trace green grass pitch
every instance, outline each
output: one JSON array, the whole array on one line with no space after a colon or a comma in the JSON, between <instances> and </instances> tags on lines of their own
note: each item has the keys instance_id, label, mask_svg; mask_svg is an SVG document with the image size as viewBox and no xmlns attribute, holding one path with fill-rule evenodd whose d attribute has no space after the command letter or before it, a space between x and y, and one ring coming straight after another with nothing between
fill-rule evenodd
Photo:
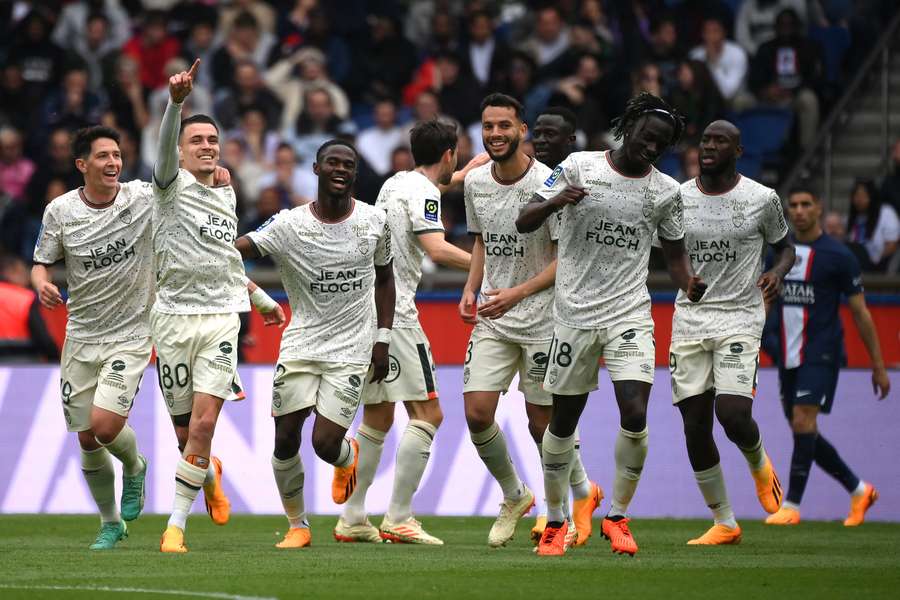
<instances>
[{"instance_id":1,"label":"green grass pitch","mask_svg":"<svg viewBox=\"0 0 900 600\"><path fill-rule=\"evenodd\" d=\"M187 533L188 555L161 555L157 545L166 518L151 514L131 523L130 537L109 553L86 550L97 529L97 518L89 516L0 516L0 598L166 599L179 597L236 600L247 598L466 598L531 598L536 600L564 598L683 598L796 600L802 598L897 598L900 590L900 524L869 523L851 531L839 523L805 522L794 528L776 528L744 520L744 542L737 547L687 548L685 541L706 529L708 521L635 520L632 529L641 549L635 558L611 555L608 543L596 533L587 546L558 559L533 556L527 533L533 519L522 520L515 539L505 549L489 549L486 542L490 519L423 517L427 528L446 542L444 547L338 544L330 537L334 517L312 518L313 547L288 552L274 548L287 523L280 517L235 516L227 526L218 528L202 515L191 516Z\"/></svg>"}]
</instances>

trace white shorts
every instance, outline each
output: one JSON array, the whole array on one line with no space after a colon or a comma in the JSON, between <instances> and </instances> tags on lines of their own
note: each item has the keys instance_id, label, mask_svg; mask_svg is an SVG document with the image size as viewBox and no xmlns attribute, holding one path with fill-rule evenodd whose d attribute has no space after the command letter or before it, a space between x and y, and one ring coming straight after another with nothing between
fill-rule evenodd
<instances>
[{"instance_id":1,"label":"white shorts","mask_svg":"<svg viewBox=\"0 0 900 600\"><path fill-rule=\"evenodd\" d=\"M421 327L394 329L390 346L389 369L387 377L382 382L366 384L363 395L363 404L376 404L388 401L395 402L435 400L438 396L436 386L435 367L429 342Z\"/></svg>"},{"instance_id":2,"label":"white shorts","mask_svg":"<svg viewBox=\"0 0 900 600\"><path fill-rule=\"evenodd\" d=\"M149 338L112 343L100 344L82 342L66 339L62 351L60 380L62 404L68 431L73 432L90 430L90 418L92 406L96 406L125 417L129 414L145 369L150 359L152 346Z\"/></svg>"},{"instance_id":3,"label":"white shorts","mask_svg":"<svg viewBox=\"0 0 900 600\"><path fill-rule=\"evenodd\" d=\"M628 322L605 329L586 330L573 328L557 323L550 351L550 362L544 386L549 392L562 395L578 395L588 393L598 388L599 361L602 357L612 381L640 381L652 384L654 379L655 347L652 322Z\"/></svg>"},{"instance_id":4,"label":"white shorts","mask_svg":"<svg viewBox=\"0 0 900 600\"><path fill-rule=\"evenodd\" d=\"M537 341L526 343L514 342L500 339L476 326L473 330L467 348L464 370L464 393L480 391L493 392L506 392L514 376L519 373L519 382L518 389L524 394L526 402L537 405L548 406L552 404L552 395L544 390L543 382L547 364L549 341Z\"/></svg>"},{"instance_id":5,"label":"white shorts","mask_svg":"<svg viewBox=\"0 0 900 600\"><path fill-rule=\"evenodd\" d=\"M714 389L717 395L733 395L754 398L756 390L759 360L760 338L751 335L740 334L702 340L680 341L673 341L670 346L670 367L672 384L673 400L676 404L686 398L702 394L708 390Z\"/></svg>"},{"instance_id":6,"label":"white shorts","mask_svg":"<svg viewBox=\"0 0 900 600\"><path fill-rule=\"evenodd\" d=\"M368 379L369 366L365 365L296 359L277 362L273 384L272 416L276 417L312 407L320 415L348 430L360 405L362 395Z\"/></svg>"},{"instance_id":7,"label":"white shorts","mask_svg":"<svg viewBox=\"0 0 900 600\"><path fill-rule=\"evenodd\" d=\"M151 329L157 354L157 375L161 391L171 415L182 415L192 412L194 393L203 393L227 400L242 400L244 396L237 368L238 335L240 326L238 313L195 315L177 315L162 313L152 310L150 318Z\"/></svg>"}]
</instances>

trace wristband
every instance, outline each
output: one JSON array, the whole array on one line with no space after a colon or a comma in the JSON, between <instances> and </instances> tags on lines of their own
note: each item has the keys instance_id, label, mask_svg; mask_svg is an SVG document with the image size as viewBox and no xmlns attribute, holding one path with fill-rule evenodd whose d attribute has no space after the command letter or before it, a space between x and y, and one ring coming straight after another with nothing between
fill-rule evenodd
<instances>
[{"instance_id":1,"label":"wristband","mask_svg":"<svg viewBox=\"0 0 900 600\"><path fill-rule=\"evenodd\" d=\"M250 300L254 307L255 307L262 313L266 313L271 312L276 309L278 305L261 287L257 287L250 295Z\"/></svg>"},{"instance_id":2,"label":"wristband","mask_svg":"<svg viewBox=\"0 0 900 600\"><path fill-rule=\"evenodd\" d=\"M376 343L383 343L389 345L391 342L392 334L392 330L387 328L379 328L377 332Z\"/></svg>"}]
</instances>

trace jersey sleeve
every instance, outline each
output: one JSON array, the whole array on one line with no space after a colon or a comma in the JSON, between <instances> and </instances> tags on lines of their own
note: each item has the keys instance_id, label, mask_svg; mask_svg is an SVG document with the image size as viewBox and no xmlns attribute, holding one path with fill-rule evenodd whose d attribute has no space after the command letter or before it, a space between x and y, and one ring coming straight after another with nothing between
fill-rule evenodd
<instances>
[{"instance_id":1,"label":"jersey sleeve","mask_svg":"<svg viewBox=\"0 0 900 600\"><path fill-rule=\"evenodd\" d=\"M788 233L788 228L784 214L784 209L778 195L773 191L769 196L764 211L762 222L762 233L767 243L772 244L777 242L784 238Z\"/></svg>"},{"instance_id":2,"label":"jersey sleeve","mask_svg":"<svg viewBox=\"0 0 900 600\"><path fill-rule=\"evenodd\" d=\"M160 187L154 174L152 186L155 198L160 202L171 202L180 192L183 188L183 171L179 169L176 175L170 184L164 188Z\"/></svg>"},{"instance_id":3,"label":"jersey sleeve","mask_svg":"<svg viewBox=\"0 0 900 600\"><path fill-rule=\"evenodd\" d=\"M407 209L412 232L418 234L431 232L444 231L444 229L441 218L441 207L439 197L422 191L415 194L409 200L407 204Z\"/></svg>"},{"instance_id":4,"label":"jersey sleeve","mask_svg":"<svg viewBox=\"0 0 900 600\"><path fill-rule=\"evenodd\" d=\"M549 199L559 194L567 185L580 185L580 180L577 165L572 156L568 156L561 164L556 167L535 193L545 199Z\"/></svg>"},{"instance_id":5,"label":"jersey sleeve","mask_svg":"<svg viewBox=\"0 0 900 600\"><path fill-rule=\"evenodd\" d=\"M45 210L33 254L33 262L41 264L52 264L64 258L64 250L61 223L57 213L59 199L50 203Z\"/></svg>"},{"instance_id":6,"label":"jersey sleeve","mask_svg":"<svg viewBox=\"0 0 900 600\"><path fill-rule=\"evenodd\" d=\"M657 227L657 233L660 240L673 241L684 239L683 207L683 203L680 189L676 189L674 193L667 202L662 203L660 207L661 214Z\"/></svg>"},{"instance_id":7,"label":"jersey sleeve","mask_svg":"<svg viewBox=\"0 0 900 600\"><path fill-rule=\"evenodd\" d=\"M474 205L474 198L473 185L471 177L471 172L465 177L464 192L464 201L466 214L467 228L468 233L480 235L482 231L481 225L478 220Z\"/></svg>"},{"instance_id":8,"label":"jersey sleeve","mask_svg":"<svg viewBox=\"0 0 900 600\"><path fill-rule=\"evenodd\" d=\"M837 279L839 289L844 296L849 297L863 292L861 268L858 261L854 255L849 251L845 251L840 253L840 258L837 262L839 271Z\"/></svg>"},{"instance_id":9,"label":"jersey sleeve","mask_svg":"<svg viewBox=\"0 0 900 600\"><path fill-rule=\"evenodd\" d=\"M374 264L378 267L382 267L390 264L393 258L392 251L392 244L390 228L385 218L382 224L382 232L377 241L374 256Z\"/></svg>"},{"instance_id":10,"label":"jersey sleeve","mask_svg":"<svg viewBox=\"0 0 900 600\"><path fill-rule=\"evenodd\" d=\"M283 210L268 219L254 231L247 234L249 238L255 245L262 256L275 255L282 253L285 248L284 237L284 232L287 226L286 221L290 211Z\"/></svg>"},{"instance_id":11,"label":"jersey sleeve","mask_svg":"<svg viewBox=\"0 0 900 600\"><path fill-rule=\"evenodd\" d=\"M562 211L560 210L551 215L546 219L545 223L549 231L550 237L553 242L558 242L559 236L559 230L561 226L562 216Z\"/></svg>"}]
</instances>

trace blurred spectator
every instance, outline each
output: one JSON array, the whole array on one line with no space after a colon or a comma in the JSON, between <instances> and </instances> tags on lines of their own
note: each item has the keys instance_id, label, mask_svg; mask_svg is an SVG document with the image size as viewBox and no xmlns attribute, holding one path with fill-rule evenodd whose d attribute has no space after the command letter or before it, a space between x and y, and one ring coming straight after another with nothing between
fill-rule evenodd
<instances>
[{"instance_id":1,"label":"blurred spectator","mask_svg":"<svg viewBox=\"0 0 900 600\"><path fill-rule=\"evenodd\" d=\"M882 198L885 203L891 205L898 214L900 214L900 139L893 146L891 160L890 169L883 181L881 189Z\"/></svg>"},{"instance_id":2,"label":"blurred spectator","mask_svg":"<svg viewBox=\"0 0 900 600\"><path fill-rule=\"evenodd\" d=\"M213 56L217 49L215 45L216 25L214 18L202 18L191 23L188 34L181 51L181 55L187 65L192 65L196 59L202 60L194 83L194 88L201 87L211 94L214 84L212 72Z\"/></svg>"},{"instance_id":3,"label":"blurred spectator","mask_svg":"<svg viewBox=\"0 0 900 600\"><path fill-rule=\"evenodd\" d=\"M235 17L232 25L227 34L227 39L223 46L213 53L211 66L214 88L218 90L233 87L235 74L237 65L244 61L249 61L255 64L260 71L266 67L268 56L274 43L273 35L264 35L256 18L250 12L241 11Z\"/></svg>"},{"instance_id":4,"label":"blurred spectator","mask_svg":"<svg viewBox=\"0 0 900 600\"><path fill-rule=\"evenodd\" d=\"M791 9L803 23L807 23L807 5L806 0L743 0L737 13L735 24L735 37L738 43L751 55L755 55L760 47L765 43L775 38L776 34L776 18L784 9Z\"/></svg>"},{"instance_id":5,"label":"blurred spectator","mask_svg":"<svg viewBox=\"0 0 900 600\"><path fill-rule=\"evenodd\" d=\"M130 26L118 31L119 37L113 36L109 18L102 12L87 14L83 33L70 42L70 47L85 63L89 76L89 89L96 93L102 92L106 74L118 51L123 44L122 33L126 40L130 30ZM70 7L79 6L71 3Z\"/></svg>"},{"instance_id":6,"label":"blurred spectator","mask_svg":"<svg viewBox=\"0 0 900 600\"><path fill-rule=\"evenodd\" d=\"M659 67L653 63L644 63L637 68L632 74L632 86L631 95L634 96L642 92L647 92L660 97L664 96L662 84L662 76Z\"/></svg>"},{"instance_id":7,"label":"blurred spectator","mask_svg":"<svg viewBox=\"0 0 900 600\"><path fill-rule=\"evenodd\" d=\"M282 105L278 99L265 85L257 67L251 60L243 59L237 63L232 87L220 90L216 95L216 99L214 111L217 119L224 129L230 129L236 126L240 115L251 106L262 111L268 128L276 128L280 125Z\"/></svg>"},{"instance_id":8,"label":"blurred spectator","mask_svg":"<svg viewBox=\"0 0 900 600\"><path fill-rule=\"evenodd\" d=\"M535 25L533 34L524 42L523 49L531 55L544 76L561 75L561 67L559 62L569 45L569 30L565 23L561 9L555 5L550 5L537 10L535 17Z\"/></svg>"},{"instance_id":9,"label":"blurred spectator","mask_svg":"<svg viewBox=\"0 0 900 600\"><path fill-rule=\"evenodd\" d=\"M615 36L612 23L608 16L603 4L602 0L582 0L580 8L579 16L583 21L591 30L595 36L607 45L612 46L615 42Z\"/></svg>"},{"instance_id":10,"label":"blurred spectator","mask_svg":"<svg viewBox=\"0 0 900 600\"><path fill-rule=\"evenodd\" d=\"M109 107L115 116L117 129L129 131L132 135L139 137L142 130L146 127L150 120L150 116L143 89L139 77L139 65L130 56L122 54L117 59L115 69L115 80L108 90Z\"/></svg>"},{"instance_id":11,"label":"blurred spectator","mask_svg":"<svg viewBox=\"0 0 900 600\"><path fill-rule=\"evenodd\" d=\"M238 214L240 218L253 218L256 213L256 205L258 198L260 179L265 175L266 171L260 163L247 159L248 150L245 142L239 137L227 139L221 147L222 164L231 172L232 180L236 192L241 199L241 210Z\"/></svg>"},{"instance_id":12,"label":"blurred spectator","mask_svg":"<svg viewBox=\"0 0 900 600\"><path fill-rule=\"evenodd\" d=\"M396 105L391 99L381 99L374 106L374 125L360 132L357 138L356 146L363 159L367 161L377 175L384 176L390 172L391 166L391 153L393 149L408 142L403 129L396 123Z\"/></svg>"},{"instance_id":13,"label":"blurred spectator","mask_svg":"<svg viewBox=\"0 0 900 600\"><path fill-rule=\"evenodd\" d=\"M281 141L279 134L269 128L267 123L265 114L261 107L254 105L249 105L243 109L237 128L228 131L228 137L236 137L241 139L244 143L246 155L245 160L255 162L267 170L273 164L276 150Z\"/></svg>"},{"instance_id":14,"label":"blurred spectator","mask_svg":"<svg viewBox=\"0 0 900 600\"><path fill-rule=\"evenodd\" d=\"M525 123L532 123L539 113L547 104L549 98L553 91L553 87L549 83L541 84L537 82L537 65L529 53L517 50L511 54L507 70L507 77L502 86L499 90L519 100L525 106ZM480 113L476 122L480 123Z\"/></svg>"},{"instance_id":15,"label":"blurred spectator","mask_svg":"<svg viewBox=\"0 0 900 600\"><path fill-rule=\"evenodd\" d=\"M328 15L324 10L315 7L316 2L300 0L289 18L281 22L279 29L279 44L273 50L269 58L269 65L294 54L301 48L318 49L322 54L330 76L336 83L344 83L351 67L351 51L346 41L341 37L333 33ZM305 4L309 6L308 12L304 12L302 17L298 14Z\"/></svg>"},{"instance_id":16,"label":"blurred spectator","mask_svg":"<svg viewBox=\"0 0 900 600\"><path fill-rule=\"evenodd\" d=\"M414 160L411 152L409 148L405 146L398 146L391 152L390 163L391 161L391 166L389 170L389 175L397 174L398 172L409 171L415 168Z\"/></svg>"},{"instance_id":17,"label":"blurred spectator","mask_svg":"<svg viewBox=\"0 0 900 600\"><path fill-rule=\"evenodd\" d=\"M64 74L60 88L51 92L44 103L39 133L43 133L53 128L64 127L73 131L97 123L104 108L104 104L100 96L88 90L88 72L83 64L72 65Z\"/></svg>"},{"instance_id":18,"label":"blurred spectator","mask_svg":"<svg viewBox=\"0 0 900 600\"><path fill-rule=\"evenodd\" d=\"M280 129L290 129L294 128L304 108L304 101L307 91L314 89L323 90L329 95L334 112L340 119L345 119L349 116L350 104L346 95L340 87L330 80L326 65L325 55L317 48L302 48L290 56L276 63L264 75L266 85L280 98L284 106L281 116Z\"/></svg>"},{"instance_id":19,"label":"blurred spectator","mask_svg":"<svg viewBox=\"0 0 900 600\"><path fill-rule=\"evenodd\" d=\"M16 122L22 125L30 125L32 112L34 107L26 90L21 66L15 63L7 63L0 74L0 124Z\"/></svg>"},{"instance_id":20,"label":"blurred spectator","mask_svg":"<svg viewBox=\"0 0 900 600\"><path fill-rule=\"evenodd\" d=\"M685 128L682 139L683 143L691 145L698 144L703 130L709 123L722 115L724 108L724 102L718 88L705 64L695 60L686 60L679 64L677 75L677 83L670 95L670 104L685 117Z\"/></svg>"},{"instance_id":21,"label":"blurred spectator","mask_svg":"<svg viewBox=\"0 0 900 600\"><path fill-rule=\"evenodd\" d=\"M85 2L71 2L63 6L52 34L53 41L63 48L72 50L83 56L85 50L95 42L97 31L91 32L92 20L97 27L97 22L103 22L104 36L94 48L103 47L105 52L122 47L129 39L131 32L131 22L127 12L118 0L92 0ZM93 42L88 38L94 38Z\"/></svg>"},{"instance_id":22,"label":"blurred spectator","mask_svg":"<svg viewBox=\"0 0 900 600\"><path fill-rule=\"evenodd\" d=\"M251 14L254 18L262 35L272 36L275 32L276 20L276 12L269 2L254 0L232 0L224 6L219 8L219 26L224 31L230 31L235 20L243 13ZM295 3L301 5L315 5L317 0L307 0Z\"/></svg>"},{"instance_id":23,"label":"blurred spectator","mask_svg":"<svg viewBox=\"0 0 900 600\"><path fill-rule=\"evenodd\" d=\"M302 167L297 160L296 154L290 144L283 143L277 147L275 154L274 169L268 171L260 177L258 183L261 190L260 195L260 202L266 189L275 189L279 195L281 207L290 208L309 203L315 200L318 180L312 169Z\"/></svg>"},{"instance_id":24,"label":"blurred spectator","mask_svg":"<svg viewBox=\"0 0 900 600\"><path fill-rule=\"evenodd\" d=\"M826 213L823 218L823 229L826 234L842 241L846 239L846 224L845 215L837 211L831 210Z\"/></svg>"},{"instance_id":25,"label":"blurred spectator","mask_svg":"<svg viewBox=\"0 0 900 600\"><path fill-rule=\"evenodd\" d=\"M864 270L881 271L885 269L889 260L896 251L900 240L900 221L894 209L883 202L872 180L857 180L851 193L851 202L848 219L848 240Z\"/></svg>"},{"instance_id":26,"label":"blurred spectator","mask_svg":"<svg viewBox=\"0 0 900 600\"><path fill-rule=\"evenodd\" d=\"M167 32L168 22L165 12L151 10L144 13L140 33L129 40L123 47L123 53L133 58L139 66L141 84L148 90L153 90L167 84L168 78L165 71L165 67L169 60L179 55L180 49L180 41Z\"/></svg>"},{"instance_id":27,"label":"blurred spectator","mask_svg":"<svg viewBox=\"0 0 900 600\"><path fill-rule=\"evenodd\" d=\"M20 65L28 96L34 101L40 100L46 89L58 81L64 61L64 51L51 40L51 24L42 8L32 9L19 23L13 35L14 39L9 51L8 63Z\"/></svg>"},{"instance_id":28,"label":"blurred spectator","mask_svg":"<svg viewBox=\"0 0 900 600\"><path fill-rule=\"evenodd\" d=\"M26 198L30 201L36 198L39 202L44 198L46 187L51 179L61 179L64 183L64 191L77 187L83 183L83 178L75 167L71 147L71 133L66 129L61 128L51 131L45 150L36 158L37 169L32 177L26 190ZM42 207L38 214L39 219L43 212Z\"/></svg>"},{"instance_id":29,"label":"blurred spectator","mask_svg":"<svg viewBox=\"0 0 900 600\"><path fill-rule=\"evenodd\" d=\"M479 118L480 97L478 84L469 72L464 69L461 59L456 53L444 52L437 55L435 59L436 75L435 90L437 91L439 100L441 106L447 107L448 114L461 123L471 123Z\"/></svg>"},{"instance_id":30,"label":"blurred spectator","mask_svg":"<svg viewBox=\"0 0 900 600\"><path fill-rule=\"evenodd\" d=\"M59 351L47 328L40 311L40 303L37 296L30 287L28 270L25 262L16 257L0 256L0 361L10 361L23 362L41 358L51 361L59 360Z\"/></svg>"},{"instance_id":31,"label":"blurred spectator","mask_svg":"<svg viewBox=\"0 0 900 600\"><path fill-rule=\"evenodd\" d=\"M291 142L302 164L310 166L314 163L316 152L321 144L341 133L349 133L353 131L352 124L341 120L335 112L331 97L328 91L322 88L310 88L304 94L304 108L293 127L284 132L284 137Z\"/></svg>"},{"instance_id":32,"label":"blurred spectator","mask_svg":"<svg viewBox=\"0 0 900 600\"><path fill-rule=\"evenodd\" d=\"M0 132L0 192L16 200L23 200L27 185L36 168L35 163L23 155L22 135L19 131L11 127L1 127Z\"/></svg>"},{"instance_id":33,"label":"blurred spectator","mask_svg":"<svg viewBox=\"0 0 900 600\"><path fill-rule=\"evenodd\" d=\"M256 216L247 223L246 231L253 231L257 229L265 223L269 219L283 209L286 208L281 200L281 192L277 187L273 186L264 187L260 190L256 208Z\"/></svg>"},{"instance_id":34,"label":"blurred spectator","mask_svg":"<svg viewBox=\"0 0 900 600\"><path fill-rule=\"evenodd\" d=\"M721 94L726 101L731 101L742 87L748 68L748 61L746 52L736 43L726 39L726 27L723 21L717 18L709 18L703 21L702 34L702 45L695 47L690 53L690 58L704 62L709 69L716 83Z\"/></svg>"},{"instance_id":35,"label":"blurred spectator","mask_svg":"<svg viewBox=\"0 0 900 600\"><path fill-rule=\"evenodd\" d=\"M458 20L448 12L444 11L435 12L431 20L431 35L425 45L425 53L433 56L442 53L456 53L460 50L460 46L458 26Z\"/></svg>"},{"instance_id":36,"label":"blurred spectator","mask_svg":"<svg viewBox=\"0 0 900 600\"><path fill-rule=\"evenodd\" d=\"M482 11L477 11L470 14L468 22L468 39L465 48L465 57L468 63L467 67L481 86L481 96L488 89L493 89L506 70L510 57L510 50L506 43L495 38L493 19L488 12Z\"/></svg>"},{"instance_id":37,"label":"blurred spectator","mask_svg":"<svg viewBox=\"0 0 900 600\"><path fill-rule=\"evenodd\" d=\"M681 156L681 168L680 181L683 182L691 180L700 176L699 151L699 147L695 145L686 147Z\"/></svg>"},{"instance_id":38,"label":"blurred spectator","mask_svg":"<svg viewBox=\"0 0 900 600\"><path fill-rule=\"evenodd\" d=\"M823 69L820 48L803 34L802 25L795 11L787 9L780 12L776 20L776 37L761 45L751 64L749 86L759 103L794 109L797 118L799 141L802 148L807 148L814 141L819 121L819 101L815 91L822 77Z\"/></svg>"},{"instance_id":39,"label":"blurred spectator","mask_svg":"<svg viewBox=\"0 0 900 600\"><path fill-rule=\"evenodd\" d=\"M457 121L451 116L441 112L442 105L438 96L433 90L428 89L423 91L417 96L413 105L413 111L412 118L400 126L404 132L404 139L409 139L409 133L416 123L435 119L439 119L443 121L452 122L457 126L458 130L462 130L464 124ZM480 130L480 114L476 112L476 121Z\"/></svg>"},{"instance_id":40,"label":"blurred spectator","mask_svg":"<svg viewBox=\"0 0 900 600\"><path fill-rule=\"evenodd\" d=\"M659 68L662 79L663 91L667 94L673 90L677 84L679 66L686 53L679 43L678 34L674 17L669 14L664 14L651 21L649 44L645 56L645 61L654 63Z\"/></svg>"},{"instance_id":41,"label":"blurred spectator","mask_svg":"<svg viewBox=\"0 0 900 600\"><path fill-rule=\"evenodd\" d=\"M122 168L120 172L120 181L125 182L135 180L150 182L152 177L152 168L146 165L141 161L139 153L139 146L135 137L128 129L119 129L120 139L119 144L122 160Z\"/></svg>"},{"instance_id":42,"label":"blurred spectator","mask_svg":"<svg viewBox=\"0 0 900 600\"><path fill-rule=\"evenodd\" d=\"M351 90L351 96L356 100L371 104L378 98L394 96L398 97L401 89L410 81L418 63L415 47L400 34L400 20L388 11L368 14L369 34L364 43L360 45L352 65L351 74L346 81Z\"/></svg>"},{"instance_id":43,"label":"blurred spectator","mask_svg":"<svg viewBox=\"0 0 900 600\"><path fill-rule=\"evenodd\" d=\"M597 55L585 54L580 57L575 74L559 81L554 95L549 98L548 105L564 105L572 109L577 117L578 129L582 130L590 139L608 127L609 122L610 108L607 100L609 96L609 88L604 66Z\"/></svg>"},{"instance_id":44,"label":"blurred spectator","mask_svg":"<svg viewBox=\"0 0 900 600\"><path fill-rule=\"evenodd\" d=\"M15 203L9 206L0 219L0 246L7 252L30 264L32 259L35 244L38 238L45 206L51 201L71 189L64 180L56 176L52 176L48 179L38 179L36 175L29 186L29 193L25 202Z\"/></svg>"}]
</instances>

